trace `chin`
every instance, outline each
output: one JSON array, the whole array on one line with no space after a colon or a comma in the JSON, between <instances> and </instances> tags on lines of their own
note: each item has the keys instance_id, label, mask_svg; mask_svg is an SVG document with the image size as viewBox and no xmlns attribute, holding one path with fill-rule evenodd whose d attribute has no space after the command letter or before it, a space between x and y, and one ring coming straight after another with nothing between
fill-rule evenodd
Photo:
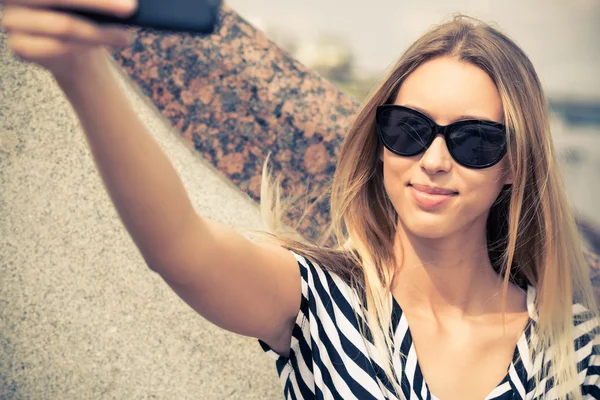
<instances>
[{"instance_id":1,"label":"chin","mask_svg":"<svg viewBox=\"0 0 600 400\"><path fill-rule=\"evenodd\" d=\"M406 232L413 236L415 236L426 239L441 239L449 236L455 231L446 225L448 225L447 221L440 221L440 218L427 218L428 220L417 218L409 218L407 219L400 219L400 224Z\"/></svg>"},{"instance_id":2,"label":"chin","mask_svg":"<svg viewBox=\"0 0 600 400\"><path fill-rule=\"evenodd\" d=\"M407 201L402 208L398 209L398 224L409 234L426 239L441 239L451 236L458 231L464 222L456 212L448 207L440 207L433 210L425 210L409 201Z\"/></svg>"}]
</instances>

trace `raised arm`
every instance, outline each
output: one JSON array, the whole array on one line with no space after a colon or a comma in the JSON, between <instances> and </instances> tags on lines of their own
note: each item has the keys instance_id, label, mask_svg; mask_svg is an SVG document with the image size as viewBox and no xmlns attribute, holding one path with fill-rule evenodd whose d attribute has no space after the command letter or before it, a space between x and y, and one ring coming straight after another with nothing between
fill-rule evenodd
<instances>
[{"instance_id":1,"label":"raised arm","mask_svg":"<svg viewBox=\"0 0 600 400\"><path fill-rule=\"evenodd\" d=\"M223 225L197 215L174 168L138 118L111 70L107 52L97 44L113 45L123 42L122 32L99 27L63 14L15 5L17 1L35 2L39 0L2 0L7 4L3 23L9 35L9 47L19 56L48 68L69 99L81 123L98 169L110 196L124 224L150 268L158 273L193 308L210 321L230 331L262 339L283 354L287 352L294 320L300 305L300 276L295 258L289 251L274 245L255 244Z\"/></svg>"},{"instance_id":2,"label":"raised arm","mask_svg":"<svg viewBox=\"0 0 600 400\"><path fill-rule=\"evenodd\" d=\"M101 51L93 54L71 77L57 78L79 117L98 168L113 202L126 227L150 268L160 274L184 300L208 320L230 331L259 338L271 343L291 329L300 301L300 278L295 259L290 252L274 245L256 245L224 225L197 215L173 166L139 120L109 68L108 56Z\"/></svg>"}]
</instances>

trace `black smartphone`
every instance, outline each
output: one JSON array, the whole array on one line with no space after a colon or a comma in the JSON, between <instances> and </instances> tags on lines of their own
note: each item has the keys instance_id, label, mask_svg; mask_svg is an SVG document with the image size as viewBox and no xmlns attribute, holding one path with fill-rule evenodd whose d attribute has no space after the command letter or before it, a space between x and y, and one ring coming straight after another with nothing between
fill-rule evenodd
<instances>
[{"instance_id":1,"label":"black smartphone","mask_svg":"<svg viewBox=\"0 0 600 400\"><path fill-rule=\"evenodd\" d=\"M138 0L136 13L125 18L94 12L60 8L59 10L75 14L102 24L116 24L149 28L160 30L180 32L189 32L203 34L210 34L214 32L222 2L222 0Z\"/></svg>"}]
</instances>

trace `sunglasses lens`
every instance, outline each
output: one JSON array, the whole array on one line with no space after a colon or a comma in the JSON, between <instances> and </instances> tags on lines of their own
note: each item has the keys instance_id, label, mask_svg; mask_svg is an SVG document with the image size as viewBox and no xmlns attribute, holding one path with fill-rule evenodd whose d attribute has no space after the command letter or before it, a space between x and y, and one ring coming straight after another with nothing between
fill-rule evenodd
<instances>
[{"instance_id":1,"label":"sunglasses lens","mask_svg":"<svg viewBox=\"0 0 600 400\"><path fill-rule=\"evenodd\" d=\"M458 127L450 133L447 143L449 150L456 160L464 165L479 168L487 167L499 162L505 153L506 145L506 135L504 129L494 125L482 123L470 123Z\"/></svg>"},{"instance_id":2,"label":"sunglasses lens","mask_svg":"<svg viewBox=\"0 0 600 400\"><path fill-rule=\"evenodd\" d=\"M381 138L386 146L398 154L406 156L415 155L425 150L430 140L433 133L432 127L428 121L420 116L401 109L389 109L380 113L378 123Z\"/></svg>"}]
</instances>

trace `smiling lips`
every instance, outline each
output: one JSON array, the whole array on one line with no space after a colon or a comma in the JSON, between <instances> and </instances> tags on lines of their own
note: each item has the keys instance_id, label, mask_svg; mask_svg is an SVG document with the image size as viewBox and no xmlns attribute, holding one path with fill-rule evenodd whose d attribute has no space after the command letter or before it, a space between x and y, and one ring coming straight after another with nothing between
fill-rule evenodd
<instances>
[{"instance_id":1,"label":"smiling lips","mask_svg":"<svg viewBox=\"0 0 600 400\"><path fill-rule=\"evenodd\" d=\"M433 209L447 202L458 194L458 192L450 189L417 184L408 184L412 195L418 205L425 209Z\"/></svg>"}]
</instances>

